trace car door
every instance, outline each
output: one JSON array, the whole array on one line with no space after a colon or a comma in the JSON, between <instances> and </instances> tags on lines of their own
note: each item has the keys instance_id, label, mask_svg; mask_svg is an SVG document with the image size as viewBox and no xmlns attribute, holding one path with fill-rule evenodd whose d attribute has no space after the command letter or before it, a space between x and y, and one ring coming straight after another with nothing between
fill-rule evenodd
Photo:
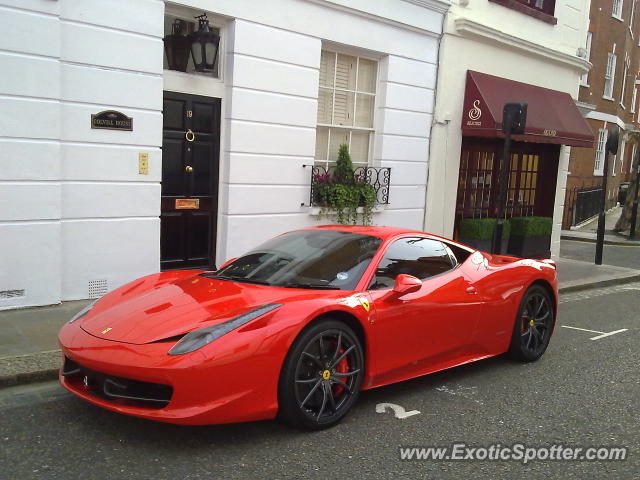
<instances>
[{"instance_id":1,"label":"car door","mask_svg":"<svg viewBox=\"0 0 640 480\"><path fill-rule=\"evenodd\" d=\"M375 383L392 382L449 366L468 354L483 307L481 296L462 269L450 248L440 241L423 237L415 236L396 239L389 247L377 267L368 288L375 310L375 318L376 366L379 376ZM398 274L410 274L422 280L421 290L398 297L392 290Z\"/></svg>"}]
</instances>

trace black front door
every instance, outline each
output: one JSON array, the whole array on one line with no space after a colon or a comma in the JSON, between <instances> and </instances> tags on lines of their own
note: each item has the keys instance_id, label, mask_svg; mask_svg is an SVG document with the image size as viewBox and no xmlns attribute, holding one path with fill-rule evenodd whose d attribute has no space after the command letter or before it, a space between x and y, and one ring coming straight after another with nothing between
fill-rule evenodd
<instances>
[{"instance_id":1,"label":"black front door","mask_svg":"<svg viewBox=\"0 0 640 480\"><path fill-rule=\"evenodd\" d=\"M163 106L163 138L161 204L161 266L163 270L181 268L203 267L210 268L214 266L215 254L217 206L218 190L220 122L220 99L169 92L165 92Z\"/></svg>"}]
</instances>

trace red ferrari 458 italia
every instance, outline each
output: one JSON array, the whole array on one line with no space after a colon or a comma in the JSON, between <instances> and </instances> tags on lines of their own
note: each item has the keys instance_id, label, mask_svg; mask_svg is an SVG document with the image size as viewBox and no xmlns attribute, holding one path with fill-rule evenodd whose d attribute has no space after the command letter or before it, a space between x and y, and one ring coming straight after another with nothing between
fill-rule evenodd
<instances>
[{"instance_id":1,"label":"red ferrari 458 italia","mask_svg":"<svg viewBox=\"0 0 640 480\"><path fill-rule=\"evenodd\" d=\"M557 303L557 281L555 263L487 254L446 239L416 231L388 227L324 226L288 232L229 262L216 271L178 270L149 275L121 287L83 309L62 328L58 337L65 357L59 380L66 389L89 402L120 413L180 424L214 424L276 418L298 427L318 430L335 424L352 408L360 391L405 380L507 352L520 361L535 361L545 352L554 328Z\"/></svg>"}]
</instances>

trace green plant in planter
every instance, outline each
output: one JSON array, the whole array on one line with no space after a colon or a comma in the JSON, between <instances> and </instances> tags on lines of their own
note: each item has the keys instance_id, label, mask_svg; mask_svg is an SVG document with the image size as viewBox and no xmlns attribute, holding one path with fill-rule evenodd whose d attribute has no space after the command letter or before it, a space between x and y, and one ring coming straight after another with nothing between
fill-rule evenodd
<instances>
[{"instance_id":1,"label":"green plant in planter","mask_svg":"<svg viewBox=\"0 0 640 480\"><path fill-rule=\"evenodd\" d=\"M363 208L362 225L369 225L372 221L372 212L377 200L376 190L363 178L355 178L351 158L346 144L341 144L335 171L332 178L328 175L316 175L313 180L317 198L321 206L320 217L325 216L335 211L338 224L358 224L358 206Z\"/></svg>"},{"instance_id":2,"label":"green plant in planter","mask_svg":"<svg viewBox=\"0 0 640 480\"><path fill-rule=\"evenodd\" d=\"M494 228L496 222L496 218L480 218L476 219L463 219L460 223L458 231L458 240L463 243L473 248L487 252L491 251ZM510 221L506 220L503 227L502 252L506 252L511 230L510 225Z\"/></svg>"},{"instance_id":3,"label":"green plant in planter","mask_svg":"<svg viewBox=\"0 0 640 480\"><path fill-rule=\"evenodd\" d=\"M547 258L550 256L550 245L552 229L552 218L546 217L515 217L511 219L512 226L511 237L509 241L509 253L518 257Z\"/></svg>"},{"instance_id":4,"label":"green plant in planter","mask_svg":"<svg viewBox=\"0 0 640 480\"><path fill-rule=\"evenodd\" d=\"M336 168L334 174L334 182L339 184L348 185L354 185L354 174L352 161L347 144L340 144L339 149L338 158L336 162Z\"/></svg>"},{"instance_id":5,"label":"green plant in planter","mask_svg":"<svg viewBox=\"0 0 640 480\"><path fill-rule=\"evenodd\" d=\"M336 183L331 186L330 200L330 204L336 212L338 223L343 224L357 223L357 210L359 202L359 196L357 190L352 186Z\"/></svg>"},{"instance_id":6,"label":"green plant in planter","mask_svg":"<svg viewBox=\"0 0 640 480\"><path fill-rule=\"evenodd\" d=\"M494 228L496 222L496 218L480 218L478 219L465 219L460 222L459 229L459 238L463 239L488 240L492 240ZM511 224L510 220L506 220L503 229L503 239L507 239L510 237L511 229Z\"/></svg>"},{"instance_id":7,"label":"green plant in planter","mask_svg":"<svg viewBox=\"0 0 640 480\"><path fill-rule=\"evenodd\" d=\"M552 218L546 217L537 217L534 216L530 217L515 217L511 219L512 235L515 236L530 237L547 236L551 235L552 229Z\"/></svg>"},{"instance_id":8,"label":"green plant in planter","mask_svg":"<svg viewBox=\"0 0 640 480\"><path fill-rule=\"evenodd\" d=\"M362 225L371 225L372 221L372 213L377 201L377 193L374 187L364 180L355 182L359 192L359 202L363 208L362 219Z\"/></svg>"}]
</instances>

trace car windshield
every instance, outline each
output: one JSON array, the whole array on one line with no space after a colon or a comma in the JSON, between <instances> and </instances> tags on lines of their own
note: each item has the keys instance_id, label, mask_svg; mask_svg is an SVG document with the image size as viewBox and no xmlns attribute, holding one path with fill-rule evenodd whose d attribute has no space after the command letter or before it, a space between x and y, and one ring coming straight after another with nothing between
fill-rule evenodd
<instances>
[{"instance_id":1,"label":"car windshield","mask_svg":"<svg viewBox=\"0 0 640 480\"><path fill-rule=\"evenodd\" d=\"M251 283L296 288L353 290L382 242L381 238L348 232L329 230L304 230L287 233L270 240L214 273L205 274L209 277Z\"/></svg>"}]
</instances>

